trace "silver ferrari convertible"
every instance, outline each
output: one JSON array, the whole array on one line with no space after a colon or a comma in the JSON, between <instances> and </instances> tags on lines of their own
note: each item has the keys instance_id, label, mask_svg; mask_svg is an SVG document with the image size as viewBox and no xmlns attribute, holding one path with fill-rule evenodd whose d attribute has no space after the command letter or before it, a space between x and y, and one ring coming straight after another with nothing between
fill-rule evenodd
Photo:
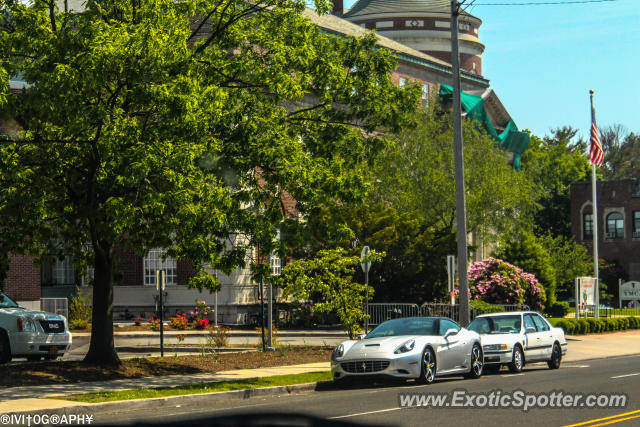
<instances>
[{"instance_id":1,"label":"silver ferrari convertible","mask_svg":"<svg viewBox=\"0 0 640 427\"><path fill-rule=\"evenodd\" d=\"M415 379L424 384L431 384L437 376L462 374L470 378L480 378L483 370L483 355L480 337L477 333L461 327L451 319L439 317L412 317L389 320L381 324L360 340L349 340L338 345L332 354L331 364L334 381L341 381L348 378L373 376Z\"/></svg>"}]
</instances>

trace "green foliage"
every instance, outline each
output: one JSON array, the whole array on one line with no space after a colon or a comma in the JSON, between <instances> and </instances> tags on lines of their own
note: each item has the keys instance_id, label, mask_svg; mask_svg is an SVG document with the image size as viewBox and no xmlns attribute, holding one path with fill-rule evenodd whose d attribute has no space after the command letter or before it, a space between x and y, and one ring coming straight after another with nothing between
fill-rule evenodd
<instances>
[{"instance_id":1,"label":"green foliage","mask_svg":"<svg viewBox=\"0 0 640 427\"><path fill-rule=\"evenodd\" d=\"M638 178L640 175L640 134L630 132L621 125L615 125L607 127L600 128L602 146L605 156L603 166L601 168L604 180L617 180Z\"/></svg>"},{"instance_id":2,"label":"green foliage","mask_svg":"<svg viewBox=\"0 0 640 427\"><path fill-rule=\"evenodd\" d=\"M598 333L614 331L620 331L630 329L640 329L640 318L636 317L623 317L619 318L602 318L598 319L590 318L586 319L550 318L548 319L552 326L562 328L567 335L578 334Z\"/></svg>"},{"instance_id":3,"label":"green foliage","mask_svg":"<svg viewBox=\"0 0 640 427\"><path fill-rule=\"evenodd\" d=\"M450 114L443 111L435 104L428 110L420 113L417 127L406 131L383 152L371 171L373 186L372 196L374 201L383 202L392 206L400 213L416 213L438 232L452 233L454 229L455 207L455 193L452 126ZM535 189L523 174L516 172L508 163L506 152L496 146L495 141L475 122L467 119L464 123L465 161L465 183L467 191L467 220L469 232L479 232L485 241L495 240L495 236L515 229L520 221L526 221L534 209Z\"/></svg>"},{"instance_id":4,"label":"green foliage","mask_svg":"<svg viewBox=\"0 0 640 427\"><path fill-rule=\"evenodd\" d=\"M75 292L71 299L71 302L69 306L69 329L84 329L88 328L92 313L92 308L89 299L81 294L81 290L76 286Z\"/></svg>"},{"instance_id":5,"label":"green foliage","mask_svg":"<svg viewBox=\"0 0 640 427\"><path fill-rule=\"evenodd\" d=\"M574 296L575 286L575 278L590 275L593 268L592 259L586 248L573 240L560 235L554 237L549 234L545 234L537 238L539 243L548 251L555 272L557 297L564 299L569 298Z\"/></svg>"},{"instance_id":6,"label":"green foliage","mask_svg":"<svg viewBox=\"0 0 640 427\"><path fill-rule=\"evenodd\" d=\"M547 250L540 242L532 232L524 231L519 234L513 236L493 253L495 256L519 267L524 270L533 274L540 281L546 292L546 299L548 304L554 304L556 300L556 271L554 267L552 258Z\"/></svg>"},{"instance_id":7,"label":"green foliage","mask_svg":"<svg viewBox=\"0 0 640 427\"><path fill-rule=\"evenodd\" d=\"M540 235L549 233L553 236L563 236L570 239L570 197L569 190L572 183L585 180L589 175L591 168L585 154L586 144L584 140L576 138L578 130L570 127L563 127L552 130L552 134L542 139L532 135L529 146L522 157L522 170L524 174L535 186L539 193L537 200L539 209L535 216L535 233Z\"/></svg>"},{"instance_id":8,"label":"green foliage","mask_svg":"<svg viewBox=\"0 0 640 427\"><path fill-rule=\"evenodd\" d=\"M390 51L376 48L373 33L360 38L341 38L321 31L310 19L303 0L268 0L260 2L221 0L151 1L89 0L83 13L66 13L57 9L55 3L5 1L0 8L0 103L4 98L7 76L20 74L28 84L22 92L8 95L3 111L18 122L21 130L0 144L0 227L3 241L15 241L32 254L72 255L79 272L89 265L95 268L93 334L87 360L110 363L118 359L112 345L111 292L119 248L143 254L150 248L167 248L170 257L191 259L199 273L188 285L216 291L220 284L202 267L206 264L228 273L244 263L246 249L261 245L265 250L283 216L281 197L294 197L297 211L303 215L319 205L363 199L365 186L364 167L386 143L386 135L403 127L419 99L418 88L400 89L390 81L390 72L397 64ZM228 242L238 232L251 238L228 251ZM314 2L319 12L327 12L329 3L321 0Z\"/></svg>"},{"instance_id":9,"label":"green foliage","mask_svg":"<svg viewBox=\"0 0 640 427\"><path fill-rule=\"evenodd\" d=\"M556 302L551 304L546 307L545 311L549 316L561 318L566 316L569 312L570 307L568 302Z\"/></svg>"},{"instance_id":10,"label":"green foliage","mask_svg":"<svg viewBox=\"0 0 640 427\"><path fill-rule=\"evenodd\" d=\"M489 303L482 300L471 300L470 303L471 308L475 309L476 315L488 314L495 313L504 312L505 310L504 306L500 305L494 305Z\"/></svg>"},{"instance_id":11,"label":"green foliage","mask_svg":"<svg viewBox=\"0 0 640 427\"><path fill-rule=\"evenodd\" d=\"M356 256L350 256L344 249L320 250L315 258L308 260L299 260L285 266L277 283L284 289L283 298L291 297L297 301L303 301L314 300L314 310L327 313L335 312L348 335L353 338L360 332L365 316L363 310L366 285L352 281L355 271L360 268L360 258ZM382 254L372 251L369 258L373 262L381 258ZM373 295L373 287L368 287L369 296Z\"/></svg>"}]
</instances>

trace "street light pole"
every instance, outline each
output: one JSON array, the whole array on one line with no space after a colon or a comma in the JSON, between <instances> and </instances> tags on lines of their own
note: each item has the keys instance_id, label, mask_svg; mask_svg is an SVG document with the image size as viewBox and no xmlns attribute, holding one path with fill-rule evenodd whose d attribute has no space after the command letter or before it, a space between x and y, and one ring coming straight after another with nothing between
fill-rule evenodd
<instances>
[{"instance_id":1,"label":"street light pole","mask_svg":"<svg viewBox=\"0 0 640 427\"><path fill-rule=\"evenodd\" d=\"M451 0L451 39L453 90L453 122L454 144L455 177L456 191L456 226L457 242L460 312L459 322L464 326L468 325L470 321L467 269L468 264L467 257L467 244L466 213L464 167L461 99L458 30L458 18L461 3L456 0Z\"/></svg>"}]
</instances>

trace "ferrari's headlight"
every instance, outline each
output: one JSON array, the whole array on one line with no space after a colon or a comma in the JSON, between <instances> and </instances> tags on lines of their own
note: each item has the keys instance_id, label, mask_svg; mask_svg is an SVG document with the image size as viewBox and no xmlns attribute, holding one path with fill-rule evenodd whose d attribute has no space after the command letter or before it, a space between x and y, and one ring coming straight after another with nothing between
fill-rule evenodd
<instances>
[{"instance_id":1,"label":"ferrari's headlight","mask_svg":"<svg viewBox=\"0 0 640 427\"><path fill-rule=\"evenodd\" d=\"M486 351L493 351L508 350L509 346L506 344L492 344L488 345L484 345L483 348Z\"/></svg>"},{"instance_id":2,"label":"ferrari's headlight","mask_svg":"<svg viewBox=\"0 0 640 427\"><path fill-rule=\"evenodd\" d=\"M394 354L398 354L405 353L410 351L414 348L415 344L415 340L412 339L404 343L394 351Z\"/></svg>"},{"instance_id":3,"label":"ferrari's headlight","mask_svg":"<svg viewBox=\"0 0 640 427\"><path fill-rule=\"evenodd\" d=\"M343 344L339 344L334 350L332 354L332 358L335 359L343 356L344 354L344 348Z\"/></svg>"}]
</instances>

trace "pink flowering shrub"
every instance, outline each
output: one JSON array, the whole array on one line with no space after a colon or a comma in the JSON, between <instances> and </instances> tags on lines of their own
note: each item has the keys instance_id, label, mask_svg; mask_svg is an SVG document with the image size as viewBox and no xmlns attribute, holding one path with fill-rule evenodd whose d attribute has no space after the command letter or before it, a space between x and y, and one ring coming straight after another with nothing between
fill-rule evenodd
<instances>
[{"instance_id":1,"label":"pink flowering shrub","mask_svg":"<svg viewBox=\"0 0 640 427\"><path fill-rule=\"evenodd\" d=\"M470 293L470 299L480 300L493 304L526 304L533 310L542 310L546 297L542 286L533 274L527 273L521 269L503 260L494 258L489 258L472 264L468 273Z\"/></svg>"}]
</instances>

